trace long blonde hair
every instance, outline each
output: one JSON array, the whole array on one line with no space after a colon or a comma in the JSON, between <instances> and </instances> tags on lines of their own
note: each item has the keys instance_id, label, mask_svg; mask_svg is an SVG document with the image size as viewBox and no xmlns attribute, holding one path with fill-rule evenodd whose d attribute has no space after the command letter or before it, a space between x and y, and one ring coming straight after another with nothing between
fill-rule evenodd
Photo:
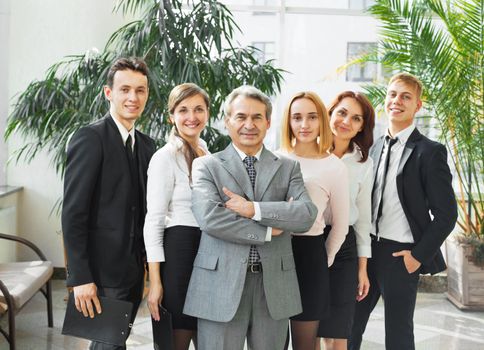
<instances>
[{"instance_id":1,"label":"long blonde hair","mask_svg":"<svg viewBox=\"0 0 484 350\"><path fill-rule=\"evenodd\" d=\"M308 99L314 103L319 119L319 149L318 147L319 154L325 154L332 146L332 134L329 123L328 113L322 101L316 93L309 91L305 92L300 92L294 95L290 100L285 109L282 122L281 139L281 146L285 151L292 152L294 149L294 142L296 138L290 126L291 116L291 108L294 101L304 98Z\"/></svg>"}]
</instances>

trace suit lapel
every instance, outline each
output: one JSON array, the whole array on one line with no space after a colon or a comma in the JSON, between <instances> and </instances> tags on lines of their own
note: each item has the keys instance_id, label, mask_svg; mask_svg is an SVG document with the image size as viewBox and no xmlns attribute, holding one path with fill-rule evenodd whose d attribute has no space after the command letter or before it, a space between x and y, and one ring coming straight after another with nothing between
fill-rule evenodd
<instances>
[{"instance_id":1,"label":"suit lapel","mask_svg":"<svg viewBox=\"0 0 484 350\"><path fill-rule=\"evenodd\" d=\"M116 146L116 151L117 151L119 155L123 157L123 159L126 159L125 146L122 137L118 128L114 121L110 115L111 114L107 114L105 117L106 122L109 126L110 133L112 136ZM127 161L125 162L124 162L128 168L129 171L129 169Z\"/></svg>"},{"instance_id":2,"label":"suit lapel","mask_svg":"<svg viewBox=\"0 0 484 350\"><path fill-rule=\"evenodd\" d=\"M141 193L146 193L146 186L145 179L146 173L145 168L145 158L146 154L144 146L144 144L142 144L142 140L137 130L135 130L135 140L136 138L135 146L135 150L138 162L138 170L138 174L140 189Z\"/></svg>"},{"instance_id":3,"label":"suit lapel","mask_svg":"<svg viewBox=\"0 0 484 350\"><path fill-rule=\"evenodd\" d=\"M416 145L416 143L421 137L420 133L416 128L409 137L406 143L401 157L399 163L397 173L397 177L401 175L404 167L409 158L413 151Z\"/></svg>"},{"instance_id":4,"label":"suit lapel","mask_svg":"<svg viewBox=\"0 0 484 350\"><path fill-rule=\"evenodd\" d=\"M401 157L399 163L397 171L396 180L397 189L401 204L403 203L402 198L403 200L403 182L402 180L403 170L406 164L414 150L417 142L421 137L420 133L416 128L409 137L406 143Z\"/></svg>"},{"instance_id":5,"label":"suit lapel","mask_svg":"<svg viewBox=\"0 0 484 350\"><path fill-rule=\"evenodd\" d=\"M371 156L373 160L374 167L373 168L373 183L375 182L377 171L381 158L384 142L384 138L380 137L376 142L371 151Z\"/></svg>"},{"instance_id":6,"label":"suit lapel","mask_svg":"<svg viewBox=\"0 0 484 350\"><path fill-rule=\"evenodd\" d=\"M260 200L268 188L274 176L278 170L281 165L279 158L264 148L261 153L260 160L255 164L257 173L255 189L255 199Z\"/></svg>"},{"instance_id":7,"label":"suit lapel","mask_svg":"<svg viewBox=\"0 0 484 350\"><path fill-rule=\"evenodd\" d=\"M248 200L254 200L254 192L246 169L239 155L232 145L231 143L225 150L220 153L221 164L226 170L234 179L238 184L244 193ZM229 188L229 190L234 190Z\"/></svg>"},{"instance_id":8,"label":"suit lapel","mask_svg":"<svg viewBox=\"0 0 484 350\"><path fill-rule=\"evenodd\" d=\"M374 167L373 168L373 172L372 193L372 204L373 202L374 192L376 188L375 183L376 185L377 172L381 158L384 142L384 137L380 137L372 148L370 154L373 160ZM373 218L373 214L372 212L372 216ZM373 205L372 208L373 210Z\"/></svg>"}]
</instances>

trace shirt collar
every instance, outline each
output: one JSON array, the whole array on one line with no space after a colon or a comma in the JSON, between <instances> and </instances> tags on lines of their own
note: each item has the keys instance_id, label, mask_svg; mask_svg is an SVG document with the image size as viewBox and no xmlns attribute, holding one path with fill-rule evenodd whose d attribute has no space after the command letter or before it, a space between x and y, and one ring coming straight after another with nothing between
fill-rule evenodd
<instances>
[{"instance_id":1,"label":"shirt collar","mask_svg":"<svg viewBox=\"0 0 484 350\"><path fill-rule=\"evenodd\" d=\"M236 151L242 160L243 160L248 156L245 153L238 148L236 147L234 143L232 143L233 146ZM258 161L260 158L261 153L263 149L263 144L256 154L254 155Z\"/></svg>"},{"instance_id":2,"label":"shirt collar","mask_svg":"<svg viewBox=\"0 0 484 350\"><path fill-rule=\"evenodd\" d=\"M413 124L402 130L395 135L390 135L388 128L385 134L391 138L398 138L398 142L401 144L406 144L407 141L410 136L415 129L416 128L414 124Z\"/></svg>"},{"instance_id":3,"label":"shirt collar","mask_svg":"<svg viewBox=\"0 0 484 350\"><path fill-rule=\"evenodd\" d=\"M131 135L132 142L132 146L134 147L135 141L135 129L134 125L133 127L129 132L115 117L111 116L115 123L121 135L123 142L124 146L126 143L126 141L128 137L128 135Z\"/></svg>"},{"instance_id":4,"label":"shirt collar","mask_svg":"<svg viewBox=\"0 0 484 350\"><path fill-rule=\"evenodd\" d=\"M362 156L362 153L359 147L356 143L353 143L353 149L351 152L347 153L344 154L341 158L341 159L350 158L352 157L359 160Z\"/></svg>"}]
</instances>

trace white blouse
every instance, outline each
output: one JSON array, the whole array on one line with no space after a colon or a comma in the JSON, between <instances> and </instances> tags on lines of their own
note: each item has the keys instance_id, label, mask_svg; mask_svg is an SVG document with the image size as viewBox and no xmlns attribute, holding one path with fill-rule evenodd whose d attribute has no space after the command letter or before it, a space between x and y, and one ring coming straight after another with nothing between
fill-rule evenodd
<instances>
[{"instance_id":1,"label":"white blouse","mask_svg":"<svg viewBox=\"0 0 484 350\"><path fill-rule=\"evenodd\" d=\"M164 247L163 243L164 239L164 229L179 225L195 227L199 226L191 210L191 196L192 192L189 181L189 176L188 167L182 151L183 142L178 137L171 135L166 145L154 153L151 159L148 170L147 191L147 212L144 227L144 239L148 262L161 262L165 261ZM199 146L208 154L209 152L205 142L200 139Z\"/></svg>"},{"instance_id":2,"label":"white blouse","mask_svg":"<svg viewBox=\"0 0 484 350\"><path fill-rule=\"evenodd\" d=\"M347 170L342 160L332 154L324 158L316 159L300 157L292 153L287 154L279 151L279 153L296 160L300 163L301 170L306 189L311 199L318 209L317 217L312 227L308 232L294 235L307 235L314 236L323 234L324 228L327 223L323 214L327 208L338 214L334 219L332 223L332 228L326 241L326 249L328 257L328 266L332 265L336 254L344 241L348 231L349 209L348 179Z\"/></svg>"},{"instance_id":3,"label":"white blouse","mask_svg":"<svg viewBox=\"0 0 484 350\"><path fill-rule=\"evenodd\" d=\"M372 226L371 221L371 198L373 174L373 162L370 157L363 163L359 162L361 155L359 148L355 145L353 152L344 154L341 159L345 164L348 170L350 204L349 225L353 225L355 231L357 247L357 253L359 257L371 257L371 239L370 234ZM330 207L324 212L325 221L330 224L333 222L333 216Z\"/></svg>"}]
</instances>

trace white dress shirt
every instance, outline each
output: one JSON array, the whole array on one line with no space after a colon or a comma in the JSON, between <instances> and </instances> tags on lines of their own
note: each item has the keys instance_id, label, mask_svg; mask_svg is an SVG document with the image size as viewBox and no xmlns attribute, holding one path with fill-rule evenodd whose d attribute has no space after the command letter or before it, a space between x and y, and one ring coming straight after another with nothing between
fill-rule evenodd
<instances>
[{"instance_id":1,"label":"white dress shirt","mask_svg":"<svg viewBox=\"0 0 484 350\"><path fill-rule=\"evenodd\" d=\"M147 212L144 227L144 239L148 262L161 262L165 261L164 247L163 243L164 239L164 229L179 225L195 227L199 226L191 210L192 201L191 200L192 191L190 185L188 167L182 151L183 143L178 137L171 135L166 145L154 153L149 164L147 186ZM205 142L200 139L199 146L208 154L209 152Z\"/></svg>"},{"instance_id":2,"label":"white dress shirt","mask_svg":"<svg viewBox=\"0 0 484 350\"><path fill-rule=\"evenodd\" d=\"M341 159L345 164L348 170L349 188L349 225L352 225L355 231L357 248L357 253L359 257L371 257L371 241L370 232L372 227L371 210L371 197L373 177L373 162L371 158L367 158L365 162L361 163L361 152L357 145L354 145L353 152L344 154ZM332 224L333 220L330 206L324 211L324 217L327 224Z\"/></svg>"},{"instance_id":3,"label":"white dress shirt","mask_svg":"<svg viewBox=\"0 0 484 350\"><path fill-rule=\"evenodd\" d=\"M125 145L129 134L130 136L131 134L132 144L132 149L134 152L135 136L135 127L133 126L130 131L127 130L122 123L118 121L115 117L111 116L115 123L121 135L123 141L123 145Z\"/></svg>"},{"instance_id":4,"label":"white dress shirt","mask_svg":"<svg viewBox=\"0 0 484 350\"><path fill-rule=\"evenodd\" d=\"M412 132L415 130L415 126L413 124L395 135L390 135L387 129L386 135L392 138L398 138L397 142L392 146L383 197L382 214L379 221L379 237L405 243L413 243L414 241L412 233L399 199L396 182L396 178L399 164L407 141ZM376 176L375 185L375 200L373 204L373 233L377 233L375 224L378 210L379 200L379 196L381 192L382 179L384 170L384 163L388 148L386 143L383 148Z\"/></svg>"}]
</instances>

